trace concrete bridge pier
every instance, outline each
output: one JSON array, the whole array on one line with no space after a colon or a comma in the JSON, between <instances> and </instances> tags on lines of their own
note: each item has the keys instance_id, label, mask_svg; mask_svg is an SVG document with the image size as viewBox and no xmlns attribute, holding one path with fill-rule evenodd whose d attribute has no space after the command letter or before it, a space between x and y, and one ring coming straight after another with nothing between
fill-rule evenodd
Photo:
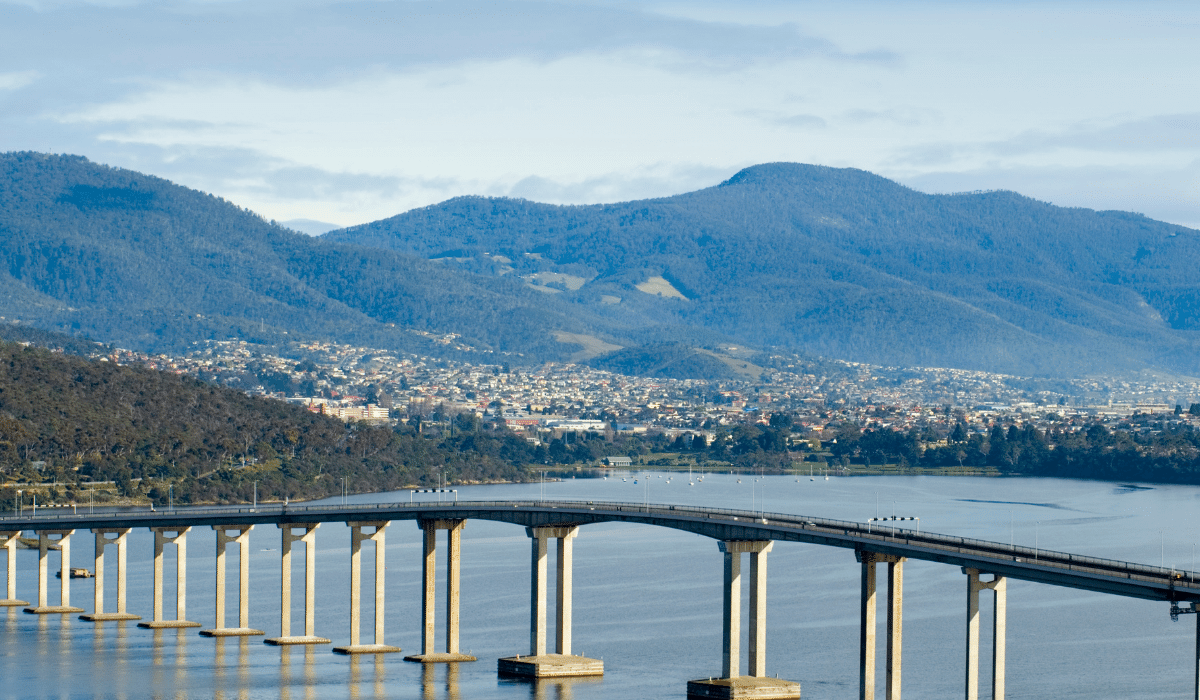
<instances>
[{"instance_id":1,"label":"concrete bridge pier","mask_svg":"<svg viewBox=\"0 0 1200 700\"><path fill-rule=\"evenodd\" d=\"M281 633L279 637L263 640L267 644L279 646L297 644L319 644L330 643L331 639L315 636L315 533L320 523L278 524L282 534L281 581ZM303 636L291 636L291 582L292 576L291 556L292 544L296 542L303 542L305 546L305 597L304 610L305 630ZM296 528L303 528L303 534L295 534Z\"/></svg>"},{"instance_id":2,"label":"concrete bridge pier","mask_svg":"<svg viewBox=\"0 0 1200 700\"><path fill-rule=\"evenodd\" d=\"M38 603L37 607L26 607L24 612L34 614L54 614L84 612L82 608L70 606L70 538L76 530L70 530L50 530L38 531L39 540ZM48 605L48 555L54 534L59 537L61 579L60 586L60 603L56 606Z\"/></svg>"},{"instance_id":3,"label":"concrete bridge pier","mask_svg":"<svg viewBox=\"0 0 1200 700\"><path fill-rule=\"evenodd\" d=\"M127 553L126 538L132 528L111 529L92 529L95 536L94 590L94 613L79 615L81 620L97 622L119 620L139 620L140 616L128 613L126 609ZM105 546L113 543L117 548L117 613L104 613Z\"/></svg>"},{"instance_id":4,"label":"concrete bridge pier","mask_svg":"<svg viewBox=\"0 0 1200 700\"><path fill-rule=\"evenodd\" d=\"M459 644L460 600L460 565L461 533L466 520L455 519L451 520L419 520L418 525L423 531L422 651L419 655L406 656L405 660L424 663L475 661L476 657L461 653ZM436 597L437 530L446 530L447 536L446 652L436 653L436 630L435 619Z\"/></svg>"},{"instance_id":5,"label":"concrete bridge pier","mask_svg":"<svg viewBox=\"0 0 1200 700\"><path fill-rule=\"evenodd\" d=\"M979 595L982 590L989 589L994 592L993 661L992 696L993 700L1003 700L1005 689L1006 604L1006 578L993 574L992 581L980 581L981 570L963 567L962 572L968 576L966 668L965 693L966 700L979 700Z\"/></svg>"},{"instance_id":6,"label":"concrete bridge pier","mask_svg":"<svg viewBox=\"0 0 1200 700\"><path fill-rule=\"evenodd\" d=\"M200 631L201 636L214 637L264 635L264 631L250 628L248 622L249 606L248 602L249 588L249 535L254 525L233 525L229 526L213 525L213 529L216 533L216 584L215 607L215 628ZM236 543L239 547L239 626L235 628L225 627L226 614L226 570L225 559L227 547L229 543ZM238 534L231 535L230 531Z\"/></svg>"},{"instance_id":7,"label":"concrete bridge pier","mask_svg":"<svg viewBox=\"0 0 1200 700\"><path fill-rule=\"evenodd\" d=\"M1195 700L1200 700L1200 603L1193 602L1190 607L1195 614L1196 620L1196 642L1194 666L1195 666L1194 685L1194 696Z\"/></svg>"},{"instance_id":8,"label":"concrete bridge pier","mask_svg":"<svg viewBox=\"0 0 1200 700\"><path fill-rule=\"evenodd\" d=\"M584 676L598 676L603 674L603 661L572 654L573 559L572 542L579 530L575 524L543 527L527 527L526 531L531 540L531 597L530 656L518 656L498 659L499 674L533 678ZM547 572L548 542L549 538L557 538L557 601L556 654L547 654L546 639Z\"/></svg>"},{"instance_id":9,"label":"concrete bridge pier","mask_svg":"<svg viewBox=\"0 0 1200 700\"><path fill-rule=\"evenodd\" d=\"M385 562L385 530L389 523L385 521L371 521L369 522L347 522L351 529L351 642L348 646L335 647L334 652L343 654L390 653L401 652L400 648L384 644L384 617L385 605L384 584ZM360 644L361 590L361 543L367 539L375 542L375 599L374 644ZM373 533L365 533L364 528L373 528Z\"/></svg>"},{"instance_id":10,"label":"concrete bridge pier","mask_svg":"<svg viewBox=\"0 0 1200 700\"><path fill-rule=\"evenodd\" d=\"M906 558L857 550L856 555L862 566L860 614L860 700L873 700L876 682L876 617L878 601L876 595L877 563L888 563L888 592L886 666L885 671L887 700L901 700L902 652L903 564Z\"/></svg>"},{"instance_id":11,"label":"concrete bridge pier","mask_svg":"<svg viewBox=\"0 0 1200 700\"><path fill-rule=\"evenodd\" d=\"M16 599L16 567L15 552L21 531L0 531L0 547L6 552L7 586L7 597L0 601L0 607L18 607L30 605L27 601Z\"/></svg>"},{"instance_id":12,"label":"concrete bridge pier","mask_svg":"<svg viewBox=\"0 0 1200 700\"><path fill-rule=\"evenodd\" d=\"M150 622L139 622L138 627L153 629L199 627L200 623L186 620L186 537L192 527L151 527L154 537L153 587L153 618ZM173 542L176 547L177 562L176 571L176 620L163 620L163 561L165 545Z\"/></svg>"},{"instance_id":13,"label":"concrete bridge pier","mask_svg":"<svg viewBox=\"0 0 1200 700\"><path fill-rule=\"evenodd\" d=\"M766 609L767 555L774 545L772 541L719 541L719 549L724 555L722 678L690 681L687 685L688 699L717 698L753 698L772 699L799 698L801 690L799 683L766 676ZM751 555L749 643L749 675L741 676L741 561L743 552Z\"/></svg>"}]
</instances>

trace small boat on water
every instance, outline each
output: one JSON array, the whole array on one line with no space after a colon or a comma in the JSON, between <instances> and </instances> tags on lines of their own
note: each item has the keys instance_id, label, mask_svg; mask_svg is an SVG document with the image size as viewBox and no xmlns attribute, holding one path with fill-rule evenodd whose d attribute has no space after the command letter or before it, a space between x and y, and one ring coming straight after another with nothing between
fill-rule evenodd
<instances>
[{"instance_id":1,"label":"small boat on water","mask_svg":"<svg viewBox=\"0 0 1200 700\"><path fill-rule=\"evenodd\" d=\"M80 568L72 567L70 570L70 578L74 579L77 578L91 578L95 575L91 571L85 568ZM56 572L56 577L60 579L62 578L62 570Z\"/></svg>"}]
</instances>

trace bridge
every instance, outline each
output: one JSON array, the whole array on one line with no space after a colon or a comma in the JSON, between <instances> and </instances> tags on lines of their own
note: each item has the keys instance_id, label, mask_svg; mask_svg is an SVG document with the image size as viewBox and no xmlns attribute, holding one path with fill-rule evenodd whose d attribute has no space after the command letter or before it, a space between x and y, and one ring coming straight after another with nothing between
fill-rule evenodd
<instances>
[{"instance_id":1,"label":"bridge","mask_svg":"<svg viewBox=\"0 0 1200 700\"><path fill-rule=\"evenodd\" d=\"M626 522L672 528L715 539L724 557L721 677L687 681L689 698L799 698L799 684L766 675L766 627L767 555L778 540L852 549L861 568L860 625L860 699L873 700L876 678L877 566L887 564L885 694L888 700L901 698L903 623L903 565L909 558L959 567L966 577L964 697L973 700L979 697L979 596L986 589L994 593L992 698L1004 697L1007 579L1019 580L1170 603L1172 615L1195 613L1200 606L1200 586L1188 572L882 525L786 514L660 504L540 500L191 508L163 511L26 515L0 518L0 547L7 552L7 597L0 605L22 607L31 614L85 613L79 617L95 622L142 619L126 610L126 535L136 527L154 532L153 618L138 625L149 628L201 626L186 617L186 537L192 528L209 526L217 532L215 626L199 633L210 637L264 635L249 626L248 532L256 525L274 525L281 530L281 634L263 641L275 645L332 643L315 633L315 531L321 523L346 523L351 531L350 644L333 648L342 654L375 654L401 651L384 643L384 538L391 521L415 520L423 531L422 652L404 658L421 663L476 661L459 650L459 594L460 534L467 519L491 520L524 526L531 540L530 635L528 654L498 659L499 674L544 677L603 674L603 662L572 654L572 541L580 527L593 523ZM63 574L57 606L49 603L48 558L57 548L62 572L70 572L70 538L82 529L95 535L95 588L93 613L70 605L68 575ZM24 531L37 532L39 552L37 605L16 599L14 549ZM361 548L367 540L375 543L375 614L373 643L361 643ZM304 635L291 634L291 550L297 541L305 545ZM224 557L228 544L240 546L238 626L226 626ZM438 530L447 530L444 650L437 650L435 615ZM742 553L749 553L748 675L740 675ZM163 617L164 549L170 543L177 547L175 619ZM547 646L547 589L549 544L556 540L556 635L553 654ZM104 612L105 546L117 547L117 611ZM1200 617L1198 613L1196 658L1193 662L1195 697L1200 700Z\"/></svg>"}]
</instances>

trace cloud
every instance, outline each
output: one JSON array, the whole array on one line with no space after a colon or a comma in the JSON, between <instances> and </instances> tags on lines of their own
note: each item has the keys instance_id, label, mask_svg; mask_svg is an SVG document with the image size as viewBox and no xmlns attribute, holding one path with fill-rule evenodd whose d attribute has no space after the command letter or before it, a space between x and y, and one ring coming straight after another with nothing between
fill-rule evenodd
<instances>
[{"instance_id":1,"label":"cloud","mask_svg":"<svg viewBox=\"0 0 1200 700\"><path fill-rule=\"evenodd\" d=\"M27 86L37 81L40 76L39 71L29 70L27 71L8 73L0 73L0 90L17 90Z\"/></svg>"},{"instance_id":2,"label":"cloud","mask_svg":"<svg viewBox=\"0 0 1200 700\"><path fill-rule=\"evenodd\" d=\"M1074 149L1105 152L1141 152L1186 149L1191 150L1200 149L1200 113L1159 115L1107 125L1083 123L1058 131L1033 130L1025 132L1007 140L987 144L987 150L1000 155L1017 155L1056 149Z\"/></svg>"},{"instance_id":3,"label":"cloud","mask_svg":"<svg viewBox=\"0 0 1200 700\"><path fill-rule=\"evenodd\" d=\"M896 57L883 50L849 52L788 22L772 26L705 21L663 15L629 6L601 7L568 3L455 1L433 2L262 2L185 3L169 2L110 7L79 3L58 3L38 8L0 5L0 58L4 65L47 66L47 70L75 75L172 78L182 75L233 73L283 85L304 85L343 80L361 72L519 58L543 62L581 54L637 53L663 66L680 70L730 70L758 63L814 58L854 62L889 62Z\"/></svg>"},{"instance_id":4,"label":"cloud","mask_svg":"<svg viewBox=\"0 0 1200 700\"><path fill-rule=\"evenodd\" d=\"M1125 165L1109 166L985 166L955 171L936 171L893 178L913 188L930 193L943 193L995 189L1010 190L1061 206L1085 207L1100 210L1124 210L1142 213L1152 218L1200 230L1200 163L1198 159L1179 167Z\"/></svg>"},{"instance_id":5,"label":"cloud","mask_svg":"<svg viewBox=\"0 0 1200 700\"><path fill-rule=\"evenodd\" d=\"M897 149L888 165L914 167L949 164L961 160L975 158L1014 158L1072 151L1100 154L1144 154L1200 152L1200 112L1157 115L1107 124L1099 124L1094 121L1079 122L1057 130L1041 129L1024 131L1008 138L970 142L928 142Z\"/></svg>"},{"instance_id":6,"label":"cloud","mask_svg":"<svg viewBox=\"0 0 1200 700\"><path fill-rule=\"evenodd\" d=\"M809 129L821 129L826 127L827 123L825 119L817 115L801 113L788 113L772 110L740 110L739 114L768 125L788 128Z\"/></svg>"}]
</instances>

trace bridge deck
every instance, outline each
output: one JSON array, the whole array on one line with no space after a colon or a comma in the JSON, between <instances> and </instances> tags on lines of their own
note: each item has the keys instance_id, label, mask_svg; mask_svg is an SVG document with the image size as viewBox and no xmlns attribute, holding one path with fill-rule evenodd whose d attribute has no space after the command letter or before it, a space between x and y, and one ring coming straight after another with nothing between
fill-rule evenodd
<instances>
[{"instance_id":1,"label":"bridge deck","mask_svg":"<svg viewBox=\"0 0 1200 700\"><path fill-rule=\"evenodd\" d=\"M1189 573L1133 563L884 526L790 514L757 512L678 505L620 503L601 501L466 501L462 502L390 503L375 504L181 508L171 511L131 511L89 514L51 514L0 518L0 531L28 530L161 527L437 519L482 519L528 526L614 522L642 523L686 531L721 540L776 540L808 543L898 556L971 568L1016 579L1151 600L1200 602L1200 585Z\"/></svg>"}]
</instances>

